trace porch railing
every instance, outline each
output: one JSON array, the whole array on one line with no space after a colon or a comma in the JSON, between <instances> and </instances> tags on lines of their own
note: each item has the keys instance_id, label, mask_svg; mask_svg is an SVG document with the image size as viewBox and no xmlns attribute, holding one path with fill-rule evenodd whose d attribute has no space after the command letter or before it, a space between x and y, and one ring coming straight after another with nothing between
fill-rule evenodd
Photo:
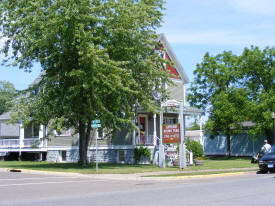
<instances>
[{"instance_id":1,"label":"porch railing","mask_svg":"<svg viewBox=\"0 0 275 206\"><path fill-rule=\"evenodd\" d=\"M189 165L193 165L193 152L191 152L187 150L186 151L186 164Z\"/></svg>"},{"instance_id":2,"label":"porch railing","mask_svg":"<svg viewBox=\"0 0 275 206\"><path fill-rule=\"evenodd\" d=\"M20 143L20 140L18 139L0 139L0 148L15 148L19 147Z\"/></svg>"},{"instance_id":3,"label":"porch railing","mask_svg":"<svg viewBox=\"0 0 275 206\"><path fill-rule=\"evenodd\" d=\"M21 147L22 148L38 148L43 147L43 145L41 139L37 138L29 138L27 139L22 139L24 140L16 139L0 139L0 148L20 148L20 145ZM20 144L21 141L21 145Z\"/></svg>"},{"instance_id":4,"label":"porch railing","mask_svg":"<svg viewBox=\"0 0 275 206\"><path fill-rule=\"evenodd\" d=\"M142 135L137 137L136 138L136 145L145 145L147 146L154 145L154 135Z\"/></svg>"}]
</instances>

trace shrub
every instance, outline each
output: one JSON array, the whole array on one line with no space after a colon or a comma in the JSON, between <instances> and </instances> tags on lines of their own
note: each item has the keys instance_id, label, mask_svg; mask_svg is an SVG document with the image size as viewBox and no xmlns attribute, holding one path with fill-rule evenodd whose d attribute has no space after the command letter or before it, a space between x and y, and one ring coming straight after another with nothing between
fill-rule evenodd
<instances>
[{"instance_id":1,"label":"shrub","mask_svg":"<svg viewBox=\"0 0 275 206\"><path fill-rule=\"evenodd\" d=\"M204 156L204 153L202 145L198 142L194 140L189 140L191 139L187 138L186 145L187 150L191 151L192 153L193 151L193 158L196 159L200 158Z\"/></svg>"},{"instance_id":2,"label":"shrub","mask_svg":"<svg viewBox=\"0 0 275 206\"><path fill-rule=\"evenodd\" d=\"M147 159L149 162L151 159L151 151L149 149L142 146L138 147L140 148L135 148L134 153L134 158L136 162L140 162L139 161L143 159L141 158Z\"/></svg>"}]
</instances>

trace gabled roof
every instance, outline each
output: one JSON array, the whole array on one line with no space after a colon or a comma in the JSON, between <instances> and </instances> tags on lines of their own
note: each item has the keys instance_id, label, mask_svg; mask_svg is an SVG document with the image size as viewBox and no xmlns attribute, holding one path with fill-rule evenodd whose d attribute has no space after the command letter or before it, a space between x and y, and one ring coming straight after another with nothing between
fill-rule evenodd
<instances>
[{"instance_id":1,"label":"gabled roof","mask_svg":"<svg viewBox=\"0 0 275 206\"><path fill-rule=\"evenodd\" d=\"M158 40L161 41L162 45L166 51L169 57L174 64L173 66L176 70L184 84L186 84L190 82L189 78L187 76L178 60L171 47L168 41L163 33L162 33L158 35ZM40 82L42 78L42 77L45 73L45 71L42 71L39 75L29 86L30 87L31 87Z\"/></svg>"},{"instance_id":2,"label":"gabled roof","mask_svg":"<svg viewBox=\"0 0 275 206\"><path fill-rule=\"evenodd\" d=\"M0 115L0 120L10 120L11 118L10 114L8 113L10 112L5 112L7 113L2 113L4 114Z\"/></svg>"},{"instance_id":3,"label":"gabled roof","mask_svg":"<svg viewBox=\"0 0 275 206\"><path fill-rule=\"evenodd\" d=\"M204 111L201 109L196 108L194 107L184 106L183 110L183 114L188 115L202 115Z\"/></svg>"},{"instance_id":4,"label":"gabled roof","mask_svg":"<svg viewBox=\"0 0 275 206\"><path fill-rule=\"evenodd\" d=\"M166 50L166 51L168 54L170 58L174 64L174 68L175 67L183 82L185 84L189 83L190 81L183 69L172 49L165 36L162 32L160 35L159 33L159 41L161 41L163 45L163 46Z\"/></svg>"},{"instance_id":5,"label":"gabled roof","mask_svg":"<svg viewBox=\"0 0 275 206\"><path fill-rule=\"evenodd\" d=\"M42 80L42 76L46 73L44 69L39 75L29 86L29 88L32 87L37 84Z\"/></svg>"}]
</instances>

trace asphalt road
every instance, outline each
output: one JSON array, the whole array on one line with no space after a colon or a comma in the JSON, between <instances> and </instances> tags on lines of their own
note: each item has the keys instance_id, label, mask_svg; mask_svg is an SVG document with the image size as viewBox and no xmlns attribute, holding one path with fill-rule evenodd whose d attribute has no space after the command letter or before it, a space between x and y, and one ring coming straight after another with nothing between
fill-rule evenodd
<instances>
[{"instance_id":1,"label":"asphalt road","mask_svg":"<svg viewBox=\"0 0 275 206\"><path fill-rule=\"evenodd\" d=\"M94 176L58 175L43 174L13 173L0 171L0 205L15 205L38 206L80 206L84 205L101 206L148 206L174 206L178 205L185 206L201 206L242 206L275 205L275 173L271 174L257 174L254 172L239 175L219 177L198 178L174 180L126 180L122 178L118 179L99 179Z\"/></svg>"}]
</instances>

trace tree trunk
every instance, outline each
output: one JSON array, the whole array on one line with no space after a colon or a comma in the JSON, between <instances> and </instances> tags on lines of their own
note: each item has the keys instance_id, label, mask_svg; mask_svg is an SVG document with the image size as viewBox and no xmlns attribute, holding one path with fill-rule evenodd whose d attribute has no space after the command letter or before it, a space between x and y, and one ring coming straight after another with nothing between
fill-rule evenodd
<instances>
[{"instance_id":1,"label":"tree trunk","mask_svg":"<svg viewBox=\"0 0 275 206\"><path fill-rule=\"evenodd\" d=\"M90 135L91 127L90 123L85 123L80 121L79 124L79 159L78 164L85 167L87 166L89 162L88 163L87 151L88 153L88 148L90 140Z\"/></svg>"},{"instance_id":2,"label":"tree trunk","mask_svg":"<svg viewBox=\"0 0 275 206\"><path fill-rule=\"evenodd\" d=\"M230 157L231 155L231 145L230 134L226 134L227 140L227 156Z\"/></svg>"}]
</instances>

